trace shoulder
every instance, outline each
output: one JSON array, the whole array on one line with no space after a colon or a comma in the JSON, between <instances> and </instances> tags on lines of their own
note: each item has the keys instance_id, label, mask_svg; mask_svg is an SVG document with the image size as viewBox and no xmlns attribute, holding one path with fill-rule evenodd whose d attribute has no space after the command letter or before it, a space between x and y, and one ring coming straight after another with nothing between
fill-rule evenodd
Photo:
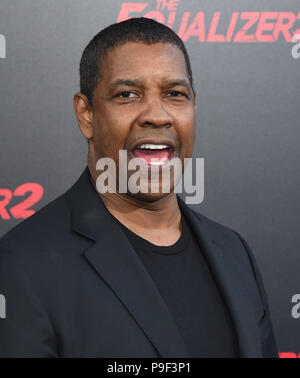
<instances>
[{"instance_id":1,"label":"shoulder","mask_svg":"<svg viewBox=\"0 0 300 378\"><path fill-rule=\"evenodd\" d=\"M266 301L266 296L264 292L264 287L260 271L257 264L255 256L251 248L248 243L242 235L237 231L231 228L225 226L191 209L190 209L199 222L205 225L205 229L211 239L218 244L225 248L228 253L226 255L231 257L235 263L242 263L244 267L246 263L249 266L250 270L254 276L261 291L265 301Z\"/></svg>"},{"instance_id":2,"label":"shoulder","mask_svg":"<svg viewBox=\"0 0 300 378\"><path fill-rule=\"evenodd\" d=\"M255 259L255 257L248 243L245 239L239 232L232 228L226 226L212 219L207 217L200 213L190 208L189 208L194 217L197 221L200 230L201 229L206 238L210 240L215 244L221 246L226 253L227 258L233 260L231 261L245 267L246 266L250 267L250 269L255 276L259 275L258 268Z\"/></svg>"},{"instance_id":3,"label":"shoulder","mask_svg":"<svg viewBox=\"0 0 300 378\"><path fill-rule=\"evenodd\" d=\"M43 249L48 248L56 244L61 240L62 236L67 234L69 232L70 214L65 195L63 194L39 210L29 218L20 223L0 238L0 250L11 250L16 254L35 251L38 247L39 251Z\"/></svg>"},{"instance_id":4,"label":"shoulder","mask_svg":"<svg viewBox=\"0 0 300 378\"><path fill-rule=\"evenodd\" d=\"M1 291L4 287L9 296L23 297L30 298L34 295L44 304L49 296L53 296L55 301L55 293L57 293L65 287L64 278L74 265L78 264L78 258L82 251L83 245L78 242L78 236L71 231L71 220L70 211L64 194L63 194L35 213L34 215L22 222L11 230L0 239L0 281Z\"/></svg>"},{"instance_id":5,"label":"shoulder","mask_svg":"<svg viewBox=\"0 0 300 378\"><path fill-rule=\"evenodd\" d=\"M223 240L224 242L229 239L231 240L232 239L237 240L241 243L241 238L238 232L235 230L216 221L189 207L189 209L194 216L197 220L199 224L200 225L204 225L206 230L212 238L215 238L219 240Z\"/></svg>"}]
</instances>

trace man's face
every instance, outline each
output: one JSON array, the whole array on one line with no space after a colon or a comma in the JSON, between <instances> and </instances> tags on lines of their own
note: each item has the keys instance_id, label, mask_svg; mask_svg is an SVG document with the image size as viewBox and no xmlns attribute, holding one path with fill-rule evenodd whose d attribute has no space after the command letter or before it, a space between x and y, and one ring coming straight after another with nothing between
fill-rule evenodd
<instances>
[{"instance_id":1,"label":"man's face","mask_svg":"<svg viewBox=\"0 0 300 378\"><path fill-rule=\"evenodd\" d=\"M139 43L129 42L108 52L101 66L101 77L94 93L93 112L93 137L91 141L96 160L103 157L113 158L118 170L119 164L119 150L127 150L128 160L134 157L143 159L147 166L151 166L151 157L171 159L178 156L183 163L183 159L191 157L193 149L195 136L195 99L188 75L184 56L179 48L171 44L158 43L150 45ZM147 193L134 195L148 200L161 198L167 194L155 194ZM130 178L130 170L127 174ZM157 149L153 150L155 144Z\"/></svg>"}]
</instances>

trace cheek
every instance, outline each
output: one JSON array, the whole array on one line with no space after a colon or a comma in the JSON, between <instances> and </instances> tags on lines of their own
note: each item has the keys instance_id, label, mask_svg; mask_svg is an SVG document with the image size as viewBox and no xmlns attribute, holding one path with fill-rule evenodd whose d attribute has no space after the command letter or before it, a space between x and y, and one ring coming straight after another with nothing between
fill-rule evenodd
<instances>
[{"instance_id":1,"label":"cheek","mask_svg":"<svg viewBox=\"0 0 300 378\"><path fill-rule=\"evenodd\" d=\"M178 130L179 137L181 146L182 152L185 156L189 156L192 153L195 140L195 133L196 129L195 124L195 117L193 113L192 112L186 116L179 122L180 126Z\"/></svg>"},{"instance_id":2,"label":"cheek","mask_svg":"<svg viewBox=\"0 0 300 378\"><path fill-rule=\"evenodd\" d=\"M103 112L97 114L95 118L94 117L95 124L94 141L97 149L102 156L109 157L117 157L120 148L123 148L124 143L127 137L126 128L122 119L118 114L113 114L104 110Z\"/></svg>"}]
</instances>

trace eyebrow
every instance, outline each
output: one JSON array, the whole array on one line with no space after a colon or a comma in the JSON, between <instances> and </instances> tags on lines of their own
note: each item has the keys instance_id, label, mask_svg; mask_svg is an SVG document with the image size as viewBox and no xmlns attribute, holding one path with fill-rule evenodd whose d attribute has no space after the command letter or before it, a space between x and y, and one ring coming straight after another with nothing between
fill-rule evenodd
<instances>
[{"instance_id":1,"label":"eyebrow","mask_svg":"<svg viewBox=\"0 0 300 378\"><path fill-rule=\"evenodd\" d=\"M116 87L117 86L123 86L121 85L130 86L142 86L143 84L141 80L137 79L116 79L112 84L112 86Z\"/></svg>"},{"instance_id":2,"label":"eyebrow","mask_svg":"<svg viewBox=\"0 0 300 378\"><path fill-rule=\"evenodd\" d=\"M166 87L172 87L181 86L185 87L188 91L191 91L191 87L190 82L184 79L166 79L162 81L163 86ZM138 86L142 87L144 85L142 80L136 79L122 79L120 78L115 80L112 84L113 87L122 86L122 85L127 86Z\"/></svg>"},{"instance_id":3,"label":"eyebrow","mask_svg":"<svg viewBox=\"0 0 300 378\"><path fill-rule=\"evenodd\" d=\"M182 86L186 88L186 89L190 91L191 86L189 82L190 81L188 81L184 79L177 79L171 80L167 79L169 80L164 80L163 83L164 86L169 87Z\"/></svg>"},{"instance_id":4,"label":"eyebrow","mask_svg":"<svg viewBox=\"0 0 300 378\"><path fill-rule=\"evenodd\" d=\"M165 79L167 80L163 80L163 86L170 88L174 88L175 87L180 86L185 88L187 92L189 97L190 97L193 95L194 91L191 84L189 80L183 79Z\"/></svg>"}]
</instances>

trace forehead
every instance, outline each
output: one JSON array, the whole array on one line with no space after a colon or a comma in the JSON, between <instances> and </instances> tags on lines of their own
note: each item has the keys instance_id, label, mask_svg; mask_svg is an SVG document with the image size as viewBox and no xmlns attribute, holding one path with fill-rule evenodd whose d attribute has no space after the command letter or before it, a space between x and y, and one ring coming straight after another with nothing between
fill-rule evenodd
<instances>
[{"instance_id":1,"label":"forehead","mask_svg":"<svg viewBox=\"0 0 300 378\"><path fill-rule=\"evenodd\" d=\"M169 77L181 79L186 79L188 75L185 59L182 51L175 45L168 43L157 43L149 45L142 43L128 42L120 46L114 48L106 54L102 62L101 67L102 80L103 80L108 84L118 78L129 78L133 76L143 79L165 78Z\"/></svg>"}]
</instances>

